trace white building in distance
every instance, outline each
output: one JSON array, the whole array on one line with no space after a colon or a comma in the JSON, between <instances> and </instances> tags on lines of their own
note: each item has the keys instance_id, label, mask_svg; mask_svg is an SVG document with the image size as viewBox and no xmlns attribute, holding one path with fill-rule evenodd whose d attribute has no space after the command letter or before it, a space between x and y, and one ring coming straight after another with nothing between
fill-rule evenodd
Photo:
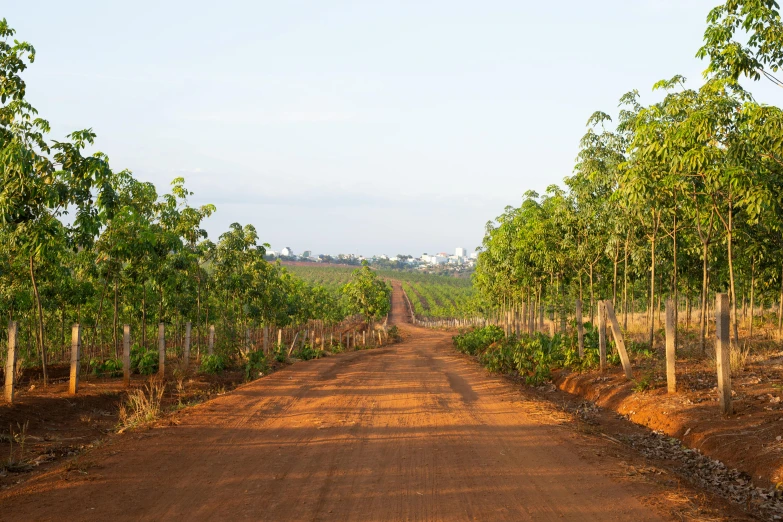
<instances>
[{"instance_id":1,"label":"white building in distance","mask_svg":"<svg viewBox=\"0 0 783 522\"><path fill-rule=\"evenodd\" d=\"M466 250L465 248L457 247L455 250L455 256L461 258L462 258L466 257Z\"/></svg>"},{"instance_id":2,"label":"white building in distance","mask_svg":"<svg viewBox=\"0 0 783 522\"><path fill-rule=\"evenodd\" d=\"M281 250L280 255L283 256L288 257L292 257L295 255L293 251L290 247L285 247Z\"/></svg>"}]
</instances>

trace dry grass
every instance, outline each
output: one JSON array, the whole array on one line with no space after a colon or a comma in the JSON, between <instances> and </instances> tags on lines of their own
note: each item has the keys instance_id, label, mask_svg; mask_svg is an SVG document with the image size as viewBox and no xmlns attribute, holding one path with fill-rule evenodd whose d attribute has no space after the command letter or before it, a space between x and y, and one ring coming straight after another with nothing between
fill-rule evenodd
<instances>
[{"instance_id":1,"label":"dry grass","mask_svg":"<svg viewBox=\"0 0 783 522\"><path fill-rule=\"evenodd\" d=\"M743 343L743 347L739 347L732 344L730 350L730 365L732 374L736 374L745 369L746 365L747 365L750 348L747 343Z\"/></svg>"},{"instance_id":2,"label":"dry grass","mask_svg":"<svg viewBox=\"0 0 783 522\"><path fill-rule=\"evenodd\" d=\"M160 416L162 400L165 389L164 383L156 380L150 380L143 388L139 388L129 392L126 401L121 404L119 412L119 432L121 433L128 429L154 421Z\"/></svg>"}]
</instances>

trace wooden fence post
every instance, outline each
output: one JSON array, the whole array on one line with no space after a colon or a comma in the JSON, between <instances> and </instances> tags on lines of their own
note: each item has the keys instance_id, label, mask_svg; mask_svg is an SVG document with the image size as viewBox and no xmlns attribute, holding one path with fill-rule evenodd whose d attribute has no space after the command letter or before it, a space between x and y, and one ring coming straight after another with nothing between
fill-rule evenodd
<instances>
[{"instance_id":1,"label":"wooden fence post","mask_svg":"<svg viewBox=\"0 0 783 522\"><path fill-rule=\"evenodd\" d=\"M158 340L159 362L159 374L162 378L165 374L165 362L166 358L165 345L165 324L161 322L159 325Z\"/></svg>"},{"instance_id":2,"label":"wooden fence post","mask_svg":"<svg viewBox=\"0 0 783 522\"><path fill-rule=\"evenodd\" d=\"M72 326L72 341L71 348L70 373L69 394L76 395L78 389L80 368L81 344L81 331L79 323Z\"/></svg>"},{"instance_id":3,"label":"wooden fence post","mask_svg":"<svg viewBox=\"0 0 783 522\"><path fill-rule=\"evenodd\" d=\"M126 324L123 327L123 370L124 384L126 388L130 386L131 365L130 360L130 325Z\"/></svg>"},{"instance_id":4,"label":"wooden fence post","mask_svg":"<svg viewBox=\"0 0 783 522\"><path fill-rule=\"evenodd\" d=\"M18 349L18 323L15 321L10 321L8 328L8 348L7 359L5 369L5 386L4 391L6 403L13 404L15 388L16 364Z\"/></svg>"},{"instance_id":5,"label":"wooden fence post","mask_svg":"<svg viewBox=\"0 0 783 522\"><path fill-rule=\"evenodd\" d=\"M716 347L716 361L719 399L721 410L724 415L731 415L733 412L731 395L730 350L730 315L729 298L727 294L716 294L716 334L717 338Z\"/></svg>"},{"instance_id":6,"label":"wooden fence post","mask_svg":"<svg viewBox=\"0 0 783 522\"><path fill-rule=\"evenodd\" d=\"M190 355L191 333L192 325L190 321L186 323L185 332L185 337L183 350L184 366L186 368L188 368L190 359Z\"/></svg>"},{"instance_id":7,"label":"wooden fence post","mask_svg":"<svg viewBox=\"0 0 783 522\"><path fill-rule=\"evenodd\" d=\"M269 330L268 325L265 325L263 329L263 353L268 355L269 351L269 342L268 344Z\"/></svg>"},{"instance_id":8,"label":"wooden fence post","mask_svg":"<svg viewBox=\"0 0 783 522\"><path fill-rule=\"evenodd\" d=\"M629 358L626 350L624 341L614 310L611 300L604 301L606 313L609 320L615 344L621 359L625 374L628 379L633 379L633 373L631 367Z\"/></svg>"},{"instance_id":9,"label":"wooden fence post","mask_svg":"<svg viewBox=\"0 0 783 522\"><path fill-rule=\"evenodd\" d=\"M667 381L667 389L668 393L676 393L676 357L675 332L676 328L675 321L675 302L671 299L667 299L666 304L665 328L666 336L666 359Z\"/></svg>"},{"instance_id":10,"label":"wooden fence post","mask_svg":"<svg viewBox=\"0 0 783 522\"><path fill-rule=\"evenodd\" d=\"M278 335L277 342L278 346L281 346L282 344L282 329L278 329Z\"/></svg>"},{"instance_id":11,"label":"wooden fence post","mask_svg":"<svg viewBox=\"0 0 783 522\"><path fill-rule=\"evenodd\" d=\"M578 349L579 357L582 358L584 357L584 332L582 318L582 303L581 299L577 299L575 312L578 337Z\"/></svg>"},{"instance_id":12,"label":"wooden fence post","mask_svg":"<svg viewBox=\"0 0 783 522\"><path fill-rule=\"evenodd\" d=\"M210 325L209 329L208 348L208 353L209 355L213 355L214 351L215 329L214 325Z\"/></svg>"},{"instance_id":13,"label":"wooden fence post","mask_svg":"<svg viewBox=\"0 0 783 522\"><path fill-rule=\"evenodd\" d=\"M600 369L602 372L606 369L607 363L607 341L606 318L606 313L604 301L598 301L598 321L599 343L599 349Z\"/></svg>"}]
</instances>

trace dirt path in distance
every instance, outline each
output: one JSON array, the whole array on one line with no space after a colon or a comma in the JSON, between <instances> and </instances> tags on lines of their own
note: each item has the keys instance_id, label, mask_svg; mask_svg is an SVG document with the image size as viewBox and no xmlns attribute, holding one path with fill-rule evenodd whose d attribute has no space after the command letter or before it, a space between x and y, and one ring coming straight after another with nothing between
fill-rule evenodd
<instances>
[{"instance_id":1,"label":"dirt path in distance","mask_svg":"<svg viewBox=\"0 0 783 522\"><path fill-rule=\"evenodd\" d=\"M406 313L398 286L394 294L391 322L399 325L406 341L392 347L348 353L295 365L171 417L169 425L112 436L106 443L64 466L0 495L1 520L350 520L355 521L456 520L632 520L636 522L667 519L645 500L654 492L651 484L618 478L618 462L603 449L547 414L502 378L488 376L482 368L453 352L448 333L415 328L405 323Z\"/></svg>"}]
</instances>

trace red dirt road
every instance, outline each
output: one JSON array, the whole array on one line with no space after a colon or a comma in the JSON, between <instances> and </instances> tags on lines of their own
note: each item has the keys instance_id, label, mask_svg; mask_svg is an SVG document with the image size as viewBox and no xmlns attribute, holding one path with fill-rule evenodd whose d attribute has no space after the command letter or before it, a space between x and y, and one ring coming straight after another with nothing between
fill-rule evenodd
<instances>
[{"instance_id":1,"label":"red dirt road","mask_svg":"<svg viewBox=\"0 0 783 522\"><path fill-rule=\"evenodd\" d=\"M482 368L453 352L448 334L402 326L406 341L393 347L357 352L297 364L174 416L172 425L115 436L65 469L49 472L1 495L0 520L356 520L482 520L661 520L658 513L639 499L649 493L649 486L614 480L618 464L585 451L581 436L545 415L504 379L488 376ZM404 307L396 290L392 321L403 323Z\"/></svg>"}]
</instances>

